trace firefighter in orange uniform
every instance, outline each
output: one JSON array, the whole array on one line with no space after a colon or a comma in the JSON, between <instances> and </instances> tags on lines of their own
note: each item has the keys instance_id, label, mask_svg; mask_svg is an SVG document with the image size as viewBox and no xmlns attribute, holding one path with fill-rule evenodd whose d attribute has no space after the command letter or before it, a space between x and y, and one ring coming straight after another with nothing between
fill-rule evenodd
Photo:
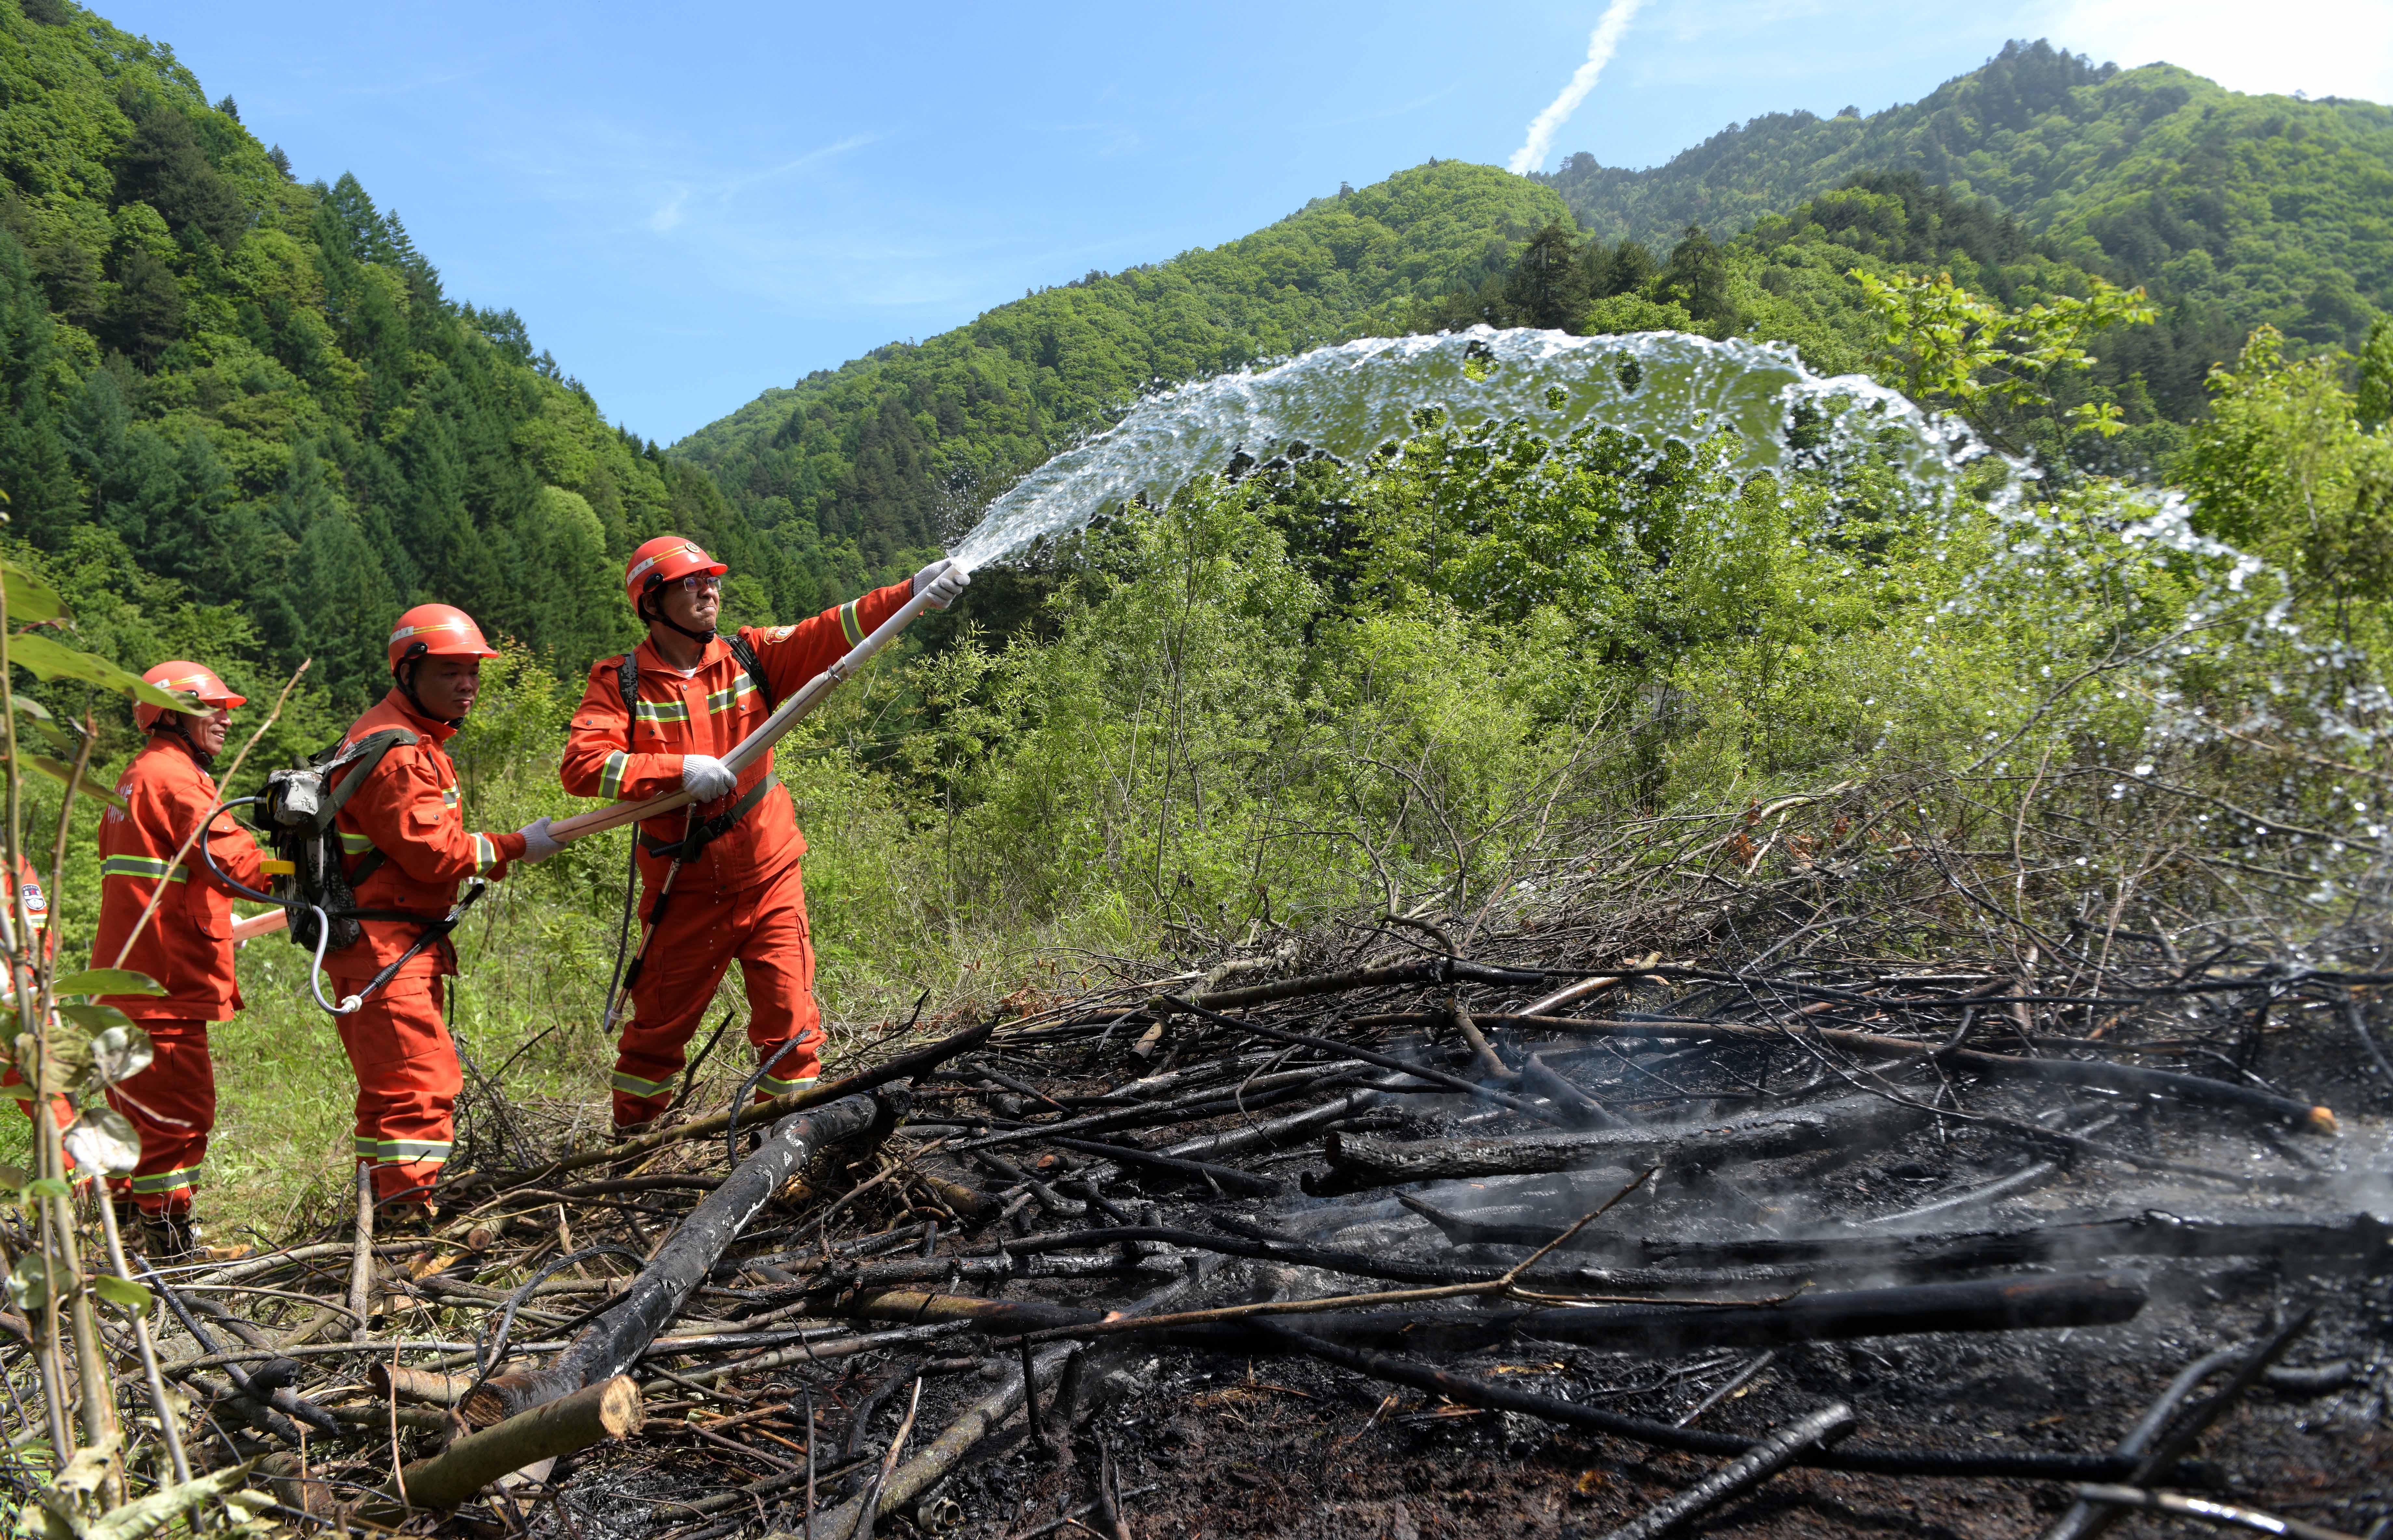
<instances>
[{"instance_id":1,"label":"firefighter in orange uniform","mask_svg":"<svg viewBox=\"0 0 2393 1540\"><path fill-rule=\"evenodd\" d=\"M758 1088L759 1099L794 1090L818 1077L821 1028L812 992L814 966L799 861L806 847L768 752L736 775L721 759L791 695L922 591L942 609L963 590L969 575L947 561L793 626L741 627L730 640L716 633L723 565L684 538L665 535L641 544L626 566L626 594L649 633L631 654L596 663L572 722L560 776L574 795L634 801L687 790L695 803L643 823L636 831L647 943L628 986L634 1016L621 1032L613 1078L613 1122L618 1135L637 1131L662 1113L689 1041L732 959L741 962L751 1012L747 1032L760 1064L772 1062ZM676 857L682 863L668 894L659 896Z\"/></svg>"},{"instance_id":2,"label":"firefighter in orange uniform","mask_svg":"<svg viewBox=\"0 0 2393 1540\"><path fill-rule=\"evenodd\" d=\"M402 1223L429 1218L431 1188L449 1155L462 1071L443 1018L441 980L456 973L455 951L446 935L408 956L448 915L467 878L501 876L513 860L538 862L561 847L548 837L546 817L513 833L473 833L464 826L456 771L442 747L461 724L477 694L480 661L496 656L471 618L452 607L428 603L400 615L387 643L394 687L349 728L345 746L382 732L393 734L392 748L334 775L335 791L361 774L335 817L364 935L353 945L327 954L324 967L339 1001L362 994L361 1004L335 1020L357 1079L355 1155L372 1167L375 1201ZM370 983L395 965L392 975L368 992Z\"/></svg>"},{"instance_id":3,"label":"firefighter in orange uniform","mask_svg":"<svg viewBox=\"0 0 2393 1540\"><path fill-rule=\"evenodd\" d=\"M260 854L250 835L217 807L218 790L208 770L226 741L231 712L246 702L203 665L177 659L155 666L143 675L149 683L193 697L205 711L192 715L137 701L134 716L150 738L125 769L115 790L127 806L106 813L99 832L101 906L91 966L124 966L149 975L164 994L101 997L144 1027L155 1049L150 1066L110 1090L109 1101L134 1124L142 1142L131 1179L111 1179L116 1197L137 1210L140 1234L153 1250L180 1254L195 1245L191 1181L204 1155L216 1113L208 1024L229 1020L243 1005L235 979L230 883L255 890L265 884ZM185 851L185 841L204 819L207 829ZM155 894L155 911L134 931Z\"/></svg>"}]
</instances>

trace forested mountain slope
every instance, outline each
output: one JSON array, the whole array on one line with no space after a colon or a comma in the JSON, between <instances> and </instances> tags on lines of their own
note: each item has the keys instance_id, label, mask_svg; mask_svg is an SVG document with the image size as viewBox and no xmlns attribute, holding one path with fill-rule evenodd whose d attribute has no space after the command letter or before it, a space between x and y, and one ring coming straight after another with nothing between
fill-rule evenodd
<instances>
[{"instance_id":1,"label":"forested mountain slope","mask_svg":"<svg viewBox=\"0 0 2393 1540\"><path fill-rule=\"evenodd\" d=\"M1986 199L2074 262L2175 300L2201 299L2243 329L2266 321L2307 341L2353 346L2364 336L2371 308L2393 308L2393 109L2362 101L2243 96L2166 63L2123 71L2037 44L2013 43L1981 68L1947 83L1921 100L1867 116L1777 112L1729 128L1662 166L1640 172L1602 166L1582 152L1544 179L1566 198L1585 227L1608 241L1673 241L1692 223L1722 239L1870 172L1911 172L1956 194Z\"/></svg>"},{"instance_id":2,"label":"forested mountain slope","mask_svg":"<svg viewBox=\"0 0 2393 1540\"><path fill-rule=\"evenodd\" d=\"M760 616L790 598L789 574L700 474L607 425L585 392L533 350L512 310L482 311L445 294L437 269L353 179L300 184L281 151L257 143L229 97L213 105L175 55L62 0L0 0L0 489L8 496L9 530L58 573L97 646L118 647L137 666L168 635L228 658L248 693L309 654L319 713L353 707L379 689L389 619L407 603L442 598L573 670L613 645L627 623L616 588L621 555L647 533L684 528L727 551L748 577L739 606Z\"/></svg>"},{"instance_id":3,"label":"forested mountain slope","mask_svg":"<svg viewBox=\"0 0 2393 1540\"><path fill-rule=\"evenodd\" d=\"M1530 233L1568 213L1550 189L1488 166L1434 162L1320 201L1240 241L1109 275L1101 273L1010 303L919 345L895 345L766 396L674 446L674 453L711 469L731 501L830 592L853 588L940 541L960 500L1028 469L1141 391L1371 331L1406 328L1415 312L1507 257Z\"/></svg>"},{"instance_id":4,"label":"forested mountain slope","mask_svg":"<svg viewBox=\"0 0 2393 1540\"><path fill-rule=\"evenodd\" d=\"M2069 389L2120 403L2138 430L2122 442L2070 444L2084 468L2150 475L2203 408L2205 373L2263 323L2313 346L2357 346L2393 300L2393 111L2365 103L2239 96L2167 64L2125 71L2023 42L1917 102L1872 115L1772 114L1730 129L1654 171L1611 170L1580 154L1535 188L1486 166L1438 162L1307 209L1239 242L1032 295L920 345L893 346L760 398L673 448L713 472L730 500L829 593L901 566L991 487L1034 463L1136 391L1344 335L1489 321L1614 332L1665 325L1794 341L1823 370L1863 369L1877 328L1850 271L1952 271L1959 282L2010 301L2085 292L2094 277L2149 290L2160 321L2101 338L2102 366ZM1562 194L1586 238L1571 250L1582 278L1557 298L1516 261L1552 265L1554 243L1522 256L1559 208L1544 189Z\"/></svg>"}]
</instances>

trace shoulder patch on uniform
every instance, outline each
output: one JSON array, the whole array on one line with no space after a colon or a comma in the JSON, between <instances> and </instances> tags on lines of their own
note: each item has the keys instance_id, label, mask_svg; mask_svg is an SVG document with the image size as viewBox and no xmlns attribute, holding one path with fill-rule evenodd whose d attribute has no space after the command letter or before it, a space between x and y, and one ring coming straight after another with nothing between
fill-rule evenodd
<instances>
[{"instance_id":1,"label":"shoulder patch on uniform","mask_svg":"<svg viewBox=\"0 0 2393 1540\"><path fill-rule=\"evenodd\" d=\"M786 641L793 634L795 627L791 625L783 625L765 630L763 633L763 639L768 643L780 643Z\"/></svg>"}]
</instances>

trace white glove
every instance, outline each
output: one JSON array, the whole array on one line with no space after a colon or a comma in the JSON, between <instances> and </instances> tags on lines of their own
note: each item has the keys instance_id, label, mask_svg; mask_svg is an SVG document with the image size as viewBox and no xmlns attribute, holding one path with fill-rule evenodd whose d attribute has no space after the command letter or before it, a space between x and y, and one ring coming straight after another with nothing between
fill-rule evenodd
<instances>
[{"instance_id":1,"label":"white glove","mask_svg":"<svg viewBox=\"0 0 2393 1540\"><path fill-rule=\"evenodd\" d=\"M928 607L943 610L954 603L970 582L970 570L949 559L944 558L922 568L912 580L912 594L918 596L928 595Z\"/></svg>"},{"instance_id":2,"label":"white glove","mask_svg":"<svg viewBox=\"0 0 2393 1540\"><path fill-rule=\"evenodd\" d=\"M738 775L713 755L686 755L680 776L683 788L700 802L712 802L730 792L737 786Z\"/></svg>"},{"instance_id":3,"label":"white glove","mask_svg":"<svg viewBox=\"0 0 2393 1540\"><path fill-rule=\"evenodd\" d=\"M551 818L543 816L526 826L518 831L526 840L526 849L521 860L535 864L562 850L565 845L550 835Z\"/></svg>"}]
</instances>

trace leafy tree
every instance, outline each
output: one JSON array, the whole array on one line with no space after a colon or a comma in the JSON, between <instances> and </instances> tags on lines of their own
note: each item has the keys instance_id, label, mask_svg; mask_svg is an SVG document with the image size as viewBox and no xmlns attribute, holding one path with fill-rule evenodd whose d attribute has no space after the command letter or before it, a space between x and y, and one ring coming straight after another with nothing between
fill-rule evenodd
<instances>
[{"instance_id":1,"label":"leafy tree","mask_svg":"<svg viewBox=\"0 0 2393 1540\"><path fill-rule=\"evenodd\" d=\"M2127 294L2096 278L2088 298L2058 295L2016 310L1969 294L1942 272L1931 279L1899 273L1885 279L1856 268L1852 275L1885 325L1877 360L1906 394L1917 401L1953 411L1992 443L2019 450L2017 428L2022 412L2052 405L2052 383L2060 372L2088 369L2096 361L2082 342L2112 325L2150 323L2155 313L2140 289ZM2073 428L2112 437L2124 429L2115 403L2086 402L2068 409L2063 418Z\"/></svg>"},{"instance_id":2,"label":"leafy tree","mask_svg":"<svg viewBox=\"0 0 2393 1540\"><path fill-rule=\"evenodd\" d=\"M2325 355L2288 361L2282 335L2265 327L2255 333L2234 364L2213 372L2213 417L2196 427L2182 473L2203 530L2281 563L2331 604L2337 622L2349 634L2352 605L2393 600L2393 443L2381 425L2363 427L2353 393L2345 386L2341 359Z\"/></svg>"},{"instance_id":3,"label":"leafy tree","mask_svg":"<svg viewBox=\"0 0 2393 1540\"><path fill-rule=\"evenodd\" d=\"M2363 430L2381 430L2393 416L2393 326L2381 317L2373 322L2359 358L2358 383L2354 404L2357 420Z\"/></svg>"}]
</instances>

